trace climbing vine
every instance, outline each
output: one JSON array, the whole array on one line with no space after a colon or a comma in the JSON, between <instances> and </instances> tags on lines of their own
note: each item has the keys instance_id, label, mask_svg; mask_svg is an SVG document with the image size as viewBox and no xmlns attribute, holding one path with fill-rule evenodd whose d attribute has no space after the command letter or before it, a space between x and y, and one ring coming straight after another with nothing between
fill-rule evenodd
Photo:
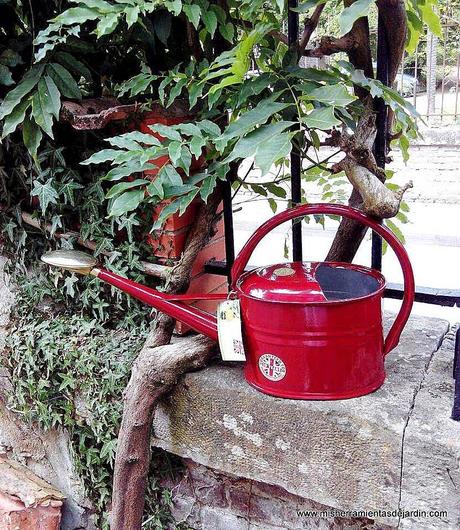
<instances>
[{"instance_id":1,"label":"climbing vine","mask_svg":"<svg viewBox=\"0 0 460 530\"><path fill-rule=\"evenodd\" d=\"M110 505L114 458L122 408L121 396L128 380L131 363L143 345L148 328L147 319L128 330L123 328L107 329L97 319L68 311L65 304L68 297L64 294L52 303L49 295L54 289L43 276L32 283L28 280L27 285L19 284L22 289L16 304L5 363L10 370L13 388L7 405L27 421L36 423L45 430L62 427L67 430L71 443L70 447L76 472L83 482L85 493L93 505L94 521L97 528L109 529L107 509ZM172 458L165 453L158 451L153 455L152 466L155 470L155 480L152 473L149 480L144 529L162 529L173 523L169 511L171 493L158 484L158 477L172 475L176 466Z\"/></svg>"}]
</instances>

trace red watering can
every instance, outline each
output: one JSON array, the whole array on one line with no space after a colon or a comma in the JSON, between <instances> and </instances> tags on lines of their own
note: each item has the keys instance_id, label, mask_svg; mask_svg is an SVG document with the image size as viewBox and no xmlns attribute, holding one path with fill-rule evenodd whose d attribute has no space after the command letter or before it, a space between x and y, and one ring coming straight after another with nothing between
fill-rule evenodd
<instances>
[{"instance_id":1,"label":"red watering can","mask_svg":"<svg viewBox=\"0 0 460 530\"><path fill-rule=\"evenodd\" d=\"M405 249L393 233L356 209L341 205L327 204L313 204L298 206L278 214L262 225L250 238L241 251L232 268L232 283L229 298L238 298L240 303L244 345L247 358L244 371L246 380L254 387L267 394L287 398L317 400L344 399L368 394L381 386L385 380L384 357L398 344L400 335L409 316L414 298L414 280L412 268ZM279 225L295 218L314 214L329 214L341 216L363 223L384 238L396 253L404 274L404 296L401 308L386 338L383 337L381 304L386 281L380 272L363 266L336 262L296 262L273 265L243 272L255 248L263 237ZM215 316L184 304L186 300L222 298L226 295L169 295L144 286L96 266L96 261L85 253L70 251L47 252L41 259L46 263L84 274L91 274L181 321L214 340L218 340L217 321Z\"/></svg>"}]
</instances>

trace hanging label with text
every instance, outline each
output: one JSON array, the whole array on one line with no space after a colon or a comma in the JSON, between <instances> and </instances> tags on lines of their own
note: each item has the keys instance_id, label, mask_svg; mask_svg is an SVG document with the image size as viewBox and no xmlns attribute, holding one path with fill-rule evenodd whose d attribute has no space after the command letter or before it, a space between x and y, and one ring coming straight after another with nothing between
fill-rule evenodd
<instances>
[{"instance_id":1,"label":"hanging label with text","mask_svg":"<svg viewBox=\"0 0 460 530\"><path fill-rule=\"evenodd\" d=\"M239 300L227 300L219 304L217 313L218 323L218 333L219 343L222 359L225 361L246 361L243 343Z\"/></svg>"}]
</instances>

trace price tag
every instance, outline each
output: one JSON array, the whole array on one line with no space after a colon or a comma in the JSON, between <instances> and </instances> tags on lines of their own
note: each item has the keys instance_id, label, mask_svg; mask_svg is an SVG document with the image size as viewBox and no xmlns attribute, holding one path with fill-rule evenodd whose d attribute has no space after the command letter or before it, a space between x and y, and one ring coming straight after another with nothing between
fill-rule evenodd
<instances>
[{"instance_id":1,"label":"price tag","mask_svg":"<svg viewBox=\"0 0 460 530\"><path fill-rule=\"evenodd\" d=\"M241 321L239 300L227 300L219 304L217 313L218 325L218 336L220 349L223 361L245 361L246 359L243 345Z\"/></svg>"}]
</instances>

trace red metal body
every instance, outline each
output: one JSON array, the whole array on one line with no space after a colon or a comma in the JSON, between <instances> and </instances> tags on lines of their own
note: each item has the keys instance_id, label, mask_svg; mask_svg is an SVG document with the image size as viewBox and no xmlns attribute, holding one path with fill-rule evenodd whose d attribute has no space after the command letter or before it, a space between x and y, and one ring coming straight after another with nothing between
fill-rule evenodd
<instances>
[{"instance_id":1,"label":"red metal body","mask_svg":"<svg viewBox=\"0 0 460 530\"><path fill-rule=\"evenodd\" d=\"M397 346L401 332L409 316L414 297L414 281L412 268L405 249L393 233L356 209L334 204L314 204L299 206L276 215L260 227L243 247L232 268L232 295L240 299L246 356L245 377L250 384L261 391L275 396L297 399L343 399L364 395L380 387L385 378L384 356ZM384 341L383 337L381 304L386 281L380 273L369 268L345 263L288 263L259 268L245 273L244 270L255 248L264 236L280 224L295 218L315 214L331 214L353 219L366 225L383 237L394 250L403 269L405 290L401 309ZM168 295L139 285L102 269L97 275L102 279L217 340L217 322L214 316L181 303L197 297L193 295Z\"/></svg>"}]
</instances>

